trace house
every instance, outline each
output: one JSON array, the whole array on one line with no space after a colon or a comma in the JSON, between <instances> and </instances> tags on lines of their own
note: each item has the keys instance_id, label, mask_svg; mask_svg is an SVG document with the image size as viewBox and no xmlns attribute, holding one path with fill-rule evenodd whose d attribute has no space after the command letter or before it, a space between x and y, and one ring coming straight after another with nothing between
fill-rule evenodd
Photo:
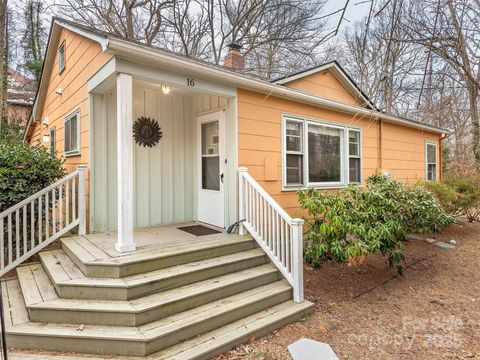
<instances>
[{"instance_id":1,"label":"house","mask_svg":"<svg viewBox=\"0 0 480 360\"><path fill-rule=\"evenodd\" d=\"M34 80L9 67L8 70L8 84L6 106L6 111L7 119L9 124L16 124L22 127L28 122L35 94L34 89Z\"/></svg>"},{"instance_id":2,"label":"house","mask_svg":"<svg viewBox=\"0 0 480 360\"><path fill-rule=\"evenodd\" d=\"M17 267L18 279L5 282L7 304L25 304L11 307L7 331L9 346L122 355L147 355L155 353L156 358L187 359L208 358L254 336L259 336L307 314L313 305L303 298L302 220L295 190L309 186L325 189L338 189L352 182L360 185L378 168L405 182L440 178L441 142L446 130L380 112L335 61L270 82L243 74L244 61L239 46L232 44L222 67L118 37L62 19L53 20L41 82L25 134L25 142L44 142L62 156L71 175L0 215L0 235L9 240L6 251L18 255L0 259L4 272L60 236L63 248L40 252L41 263ZM208 235L196 236L183 232L184 223ZM239 234L229 234L223 230L239 222ZM35 234L28 238L25 228L31 218ZM27 241L25 248L12 248L14 239ZM11 228L11 219L23 220L24 227ZM73 229L78 229L78 236L66 236Z\"/></svg>"}]
</instances>

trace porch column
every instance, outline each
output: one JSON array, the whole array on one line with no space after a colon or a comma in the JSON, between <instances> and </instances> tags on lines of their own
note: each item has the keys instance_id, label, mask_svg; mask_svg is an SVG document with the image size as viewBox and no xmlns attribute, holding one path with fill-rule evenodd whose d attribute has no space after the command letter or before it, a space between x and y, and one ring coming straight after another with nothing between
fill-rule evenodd
<instances>
[{"instance_id":1,"label":"porch column","mask_svg":"<svg viewBox=\"0 0 480 360\"><path fill-rule=\"evenodd\" d=\"M132 76L128 74L119 73L116 80L117 102L117 177L118 219L117 223L118 231L118 238L115 248L117 252L126 252L135 250L135 246L133 236L133 152L132 127L133 123L132 104Z\"/></svg>"}]
</instances>

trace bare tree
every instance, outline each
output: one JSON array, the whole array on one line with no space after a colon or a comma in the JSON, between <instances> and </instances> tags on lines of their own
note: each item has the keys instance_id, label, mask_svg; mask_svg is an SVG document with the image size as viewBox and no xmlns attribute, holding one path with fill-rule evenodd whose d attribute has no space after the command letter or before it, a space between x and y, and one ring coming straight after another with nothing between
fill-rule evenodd
<instances>
[{"instance_id":1,"label":"bare tree","mask_svg":"<svg viewBox=\"0 0 480 360\"><path fill-rule=\"evenodd\" d=\"M53 5L54 12L67 18L71 18L93 27L105 30L109 32L126 38L140 41L150 44L154 43L157 36L162 31L164 12L168 10L174 2L174 0L110 0L106 1L90 0L60 0Z\"/></svg>"},{"instance_id":2,"label":"bare tree","mask_svg":"<svg viewBox=\"0 0 480 360\"><path fill-rule=\"evenodd\" d=\"M429 0L419 3L414 2L403 25L409 36L405 41L421 45L452 69L458 76L458 80L468 94L468 107L472 131L473 153L477 168L480 172L480 116L479 112L480 70L480 29L477 22L480 17L480 2L468 0Z\"/></svg>"}]
</instances>

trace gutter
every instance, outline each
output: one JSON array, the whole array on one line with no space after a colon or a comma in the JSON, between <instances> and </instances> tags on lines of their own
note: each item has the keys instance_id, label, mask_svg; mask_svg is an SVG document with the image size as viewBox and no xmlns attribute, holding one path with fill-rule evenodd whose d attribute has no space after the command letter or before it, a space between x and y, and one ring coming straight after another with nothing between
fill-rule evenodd
<instances>
[{"instance_id":1,"label":"gutter","mask_svg":"<svg viewBox=\"0 0 480 360\"><path fill-rule=\"evenodd\" d=\"M277 96L336 111L356 116L367 116L374 119L381 119L388 122L415 128L443 135L448 131L425 124L415 122L372 110L367 109L334 101L297 90L255 79L247 76L222 69L169 53L164 53L160 50L144 45L133 43L127 40L109 37L107 47L107 51L120 56L131 58L137 62L140 58L144 59L150 63L166 65L180 70L189 72L193 74L199 74L209 78L213 78L220 82L229 84L244 89L265 93L272 96Z\"/></svg>"}]
</instances>

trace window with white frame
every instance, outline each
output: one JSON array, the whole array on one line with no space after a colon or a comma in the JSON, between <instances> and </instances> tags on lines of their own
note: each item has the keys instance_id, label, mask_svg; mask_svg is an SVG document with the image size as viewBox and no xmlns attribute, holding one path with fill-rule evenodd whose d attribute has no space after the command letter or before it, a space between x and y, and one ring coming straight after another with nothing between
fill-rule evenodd
<instances>
[{"instance_id":1,"label":"window with white frame","mask_svg":"<svg viewBox=\"0 0 480 360\"><path fill-rule=\"evenodd\" d=\"M348 166L349 168L348 175L349 173L349 183L361 183L361 134L359 130L348 129L349 136L348 140L349 162Z\"/></svg>"},{"instance_id":2,"label":"window with white frame","mask_svg":"<svg viewBox=\"0 0 480 360\"><path fill-rule=\"evenodd\" d=\"M65 118L65 125L64 129L65 133L64 142L65 148L65 155L80 155L80 111L78 110Z\"/></svg>"},{"instance_id":3,"label":"window with white frame","mask_svg":"<svg viewBox=\"0 0 480 360\"><path fill-rule=\"evenodd\" d=\"M58 69L59 73L63 71L65 67L65 41L63 41L58 49Z\"/></svg>"},{"instance_id":4,"label":"window with white frame","mask_svg":"<svg viewBox=\"0 0 480 360\"><path fill-rule=\"evenodd\" d=\"M437 167L437 145L434 143L426 143L426 179L429 181L435 181L436 179Z\"/></svg>"},{"instance_id":5,"label":"window with white frame","mask_svg":"<svg viewBox=\"0 0 480 360\"><path fill-rule=\"evenodd\" d=\"M285 161L286 171L286 180L289 185L294 185L301 186L303 183L303 136L304 138L303 129L303 122L295 120L287 120L285 124L285 149L286 157Z\"/></svg>"},{"instance_id":6,"label":"window with white frame","mask_svg":"<svg viewBox=\"0 0 480 360\"><path fill-rule=\"evenodd\" d=\"M285 116L283 123L284 164L283 183L285 188L295 188L308 186L319 187L330 187L343 186L349 183L361 183L361 130L310 120Z\"/></svg>"}]
</instances>

